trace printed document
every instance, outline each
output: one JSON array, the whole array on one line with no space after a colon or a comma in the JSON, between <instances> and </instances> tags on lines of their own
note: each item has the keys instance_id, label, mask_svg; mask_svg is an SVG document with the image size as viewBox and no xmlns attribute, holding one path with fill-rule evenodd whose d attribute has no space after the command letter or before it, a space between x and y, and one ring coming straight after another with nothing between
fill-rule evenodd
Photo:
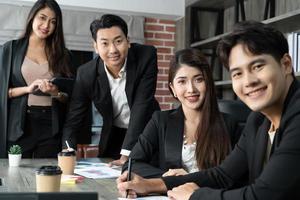
<instances>
[{"instance_id":1,"label":"printed document","mask_svg":"<svg viewBox=\"0 0 300 200\"><path fill-rule=\"evenodd\" d=\"M82 161L79 161L75 167L74 173L85 177L88 178L96 179L107 178L115 178L120 176L121 174L121 170L113 167L109 167L107 163L98 163Z\"/></svg>"}]
</instances>

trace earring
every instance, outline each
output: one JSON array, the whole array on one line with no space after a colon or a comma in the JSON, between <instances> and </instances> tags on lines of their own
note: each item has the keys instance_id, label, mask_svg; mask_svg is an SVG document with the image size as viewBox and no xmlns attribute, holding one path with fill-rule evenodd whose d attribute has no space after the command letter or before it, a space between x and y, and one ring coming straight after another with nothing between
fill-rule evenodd
<instances>
[{"instance_id":1,"label":"earring","mask_svg":"<svg viewBox=\"0 0 300 200\"><path fill-rule=\"evenodd\" d=\"M174 94L174 97L177 98L177 96L178 95Z\"/></svg>"}]
</instances>

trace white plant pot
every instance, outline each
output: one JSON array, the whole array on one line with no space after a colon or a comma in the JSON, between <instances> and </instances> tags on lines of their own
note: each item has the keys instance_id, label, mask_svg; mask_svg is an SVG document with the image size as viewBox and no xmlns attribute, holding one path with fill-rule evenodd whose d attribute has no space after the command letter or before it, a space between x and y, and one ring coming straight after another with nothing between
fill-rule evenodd
<instances>
[{"instance_id":1,"label":"white plant pot","mask_svg":"<svg viewBox=\"0 0 300 200\"><path fill-rule=\"evenodd\" d=\"M9 166L15 167L20 165L21 159L22 154L8 154L9 162Z\"/></svg>"}]
</instances>

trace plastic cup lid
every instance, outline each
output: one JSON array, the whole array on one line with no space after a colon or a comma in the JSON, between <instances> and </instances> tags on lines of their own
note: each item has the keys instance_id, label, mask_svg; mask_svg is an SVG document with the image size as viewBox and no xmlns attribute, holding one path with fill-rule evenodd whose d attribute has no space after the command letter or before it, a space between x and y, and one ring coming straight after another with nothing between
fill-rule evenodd
<instances>
[{"instance_id":1,"label":"plastic cup lid","mask_svg":"<svg viewBox=\"0 0 300 200\"><path fill-rule=\"evenodd\" d=\"M70 150L65 149L57 154L60 156L75 156L76 155L76 151L74 150L68 151Z\"/></svg>"},{"instance_id":2,"label":"plastic cup lid","mask_svg":"<svg viewBox=\"0 0 300 200\"><path fill-rule=\"evenodd\" d=\"M36 170L36 174L39 175L58 175L62 174L62 171L60 167L58 166L52 166L48 165L50 166L42 166Z\"/></svg>"}]
</instances>

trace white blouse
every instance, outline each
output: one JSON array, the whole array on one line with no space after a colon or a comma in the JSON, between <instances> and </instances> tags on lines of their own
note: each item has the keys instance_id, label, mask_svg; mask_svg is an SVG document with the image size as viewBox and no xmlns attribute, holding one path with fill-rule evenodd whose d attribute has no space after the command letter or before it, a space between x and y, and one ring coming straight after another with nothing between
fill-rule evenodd
<instances>
[{"instance_id":1,"label":"white blouse","mask_svg":"<svg viewBox=\"0 0 300 200\"><path fill-rule=\"evenodd\" d=\"M192 143L194 144L183 144L182 151L182 164L184 169L189 173L191 173L199 171L196 160L195 153L196 147L196 143Z\"/></svg>"}]
</instances>

